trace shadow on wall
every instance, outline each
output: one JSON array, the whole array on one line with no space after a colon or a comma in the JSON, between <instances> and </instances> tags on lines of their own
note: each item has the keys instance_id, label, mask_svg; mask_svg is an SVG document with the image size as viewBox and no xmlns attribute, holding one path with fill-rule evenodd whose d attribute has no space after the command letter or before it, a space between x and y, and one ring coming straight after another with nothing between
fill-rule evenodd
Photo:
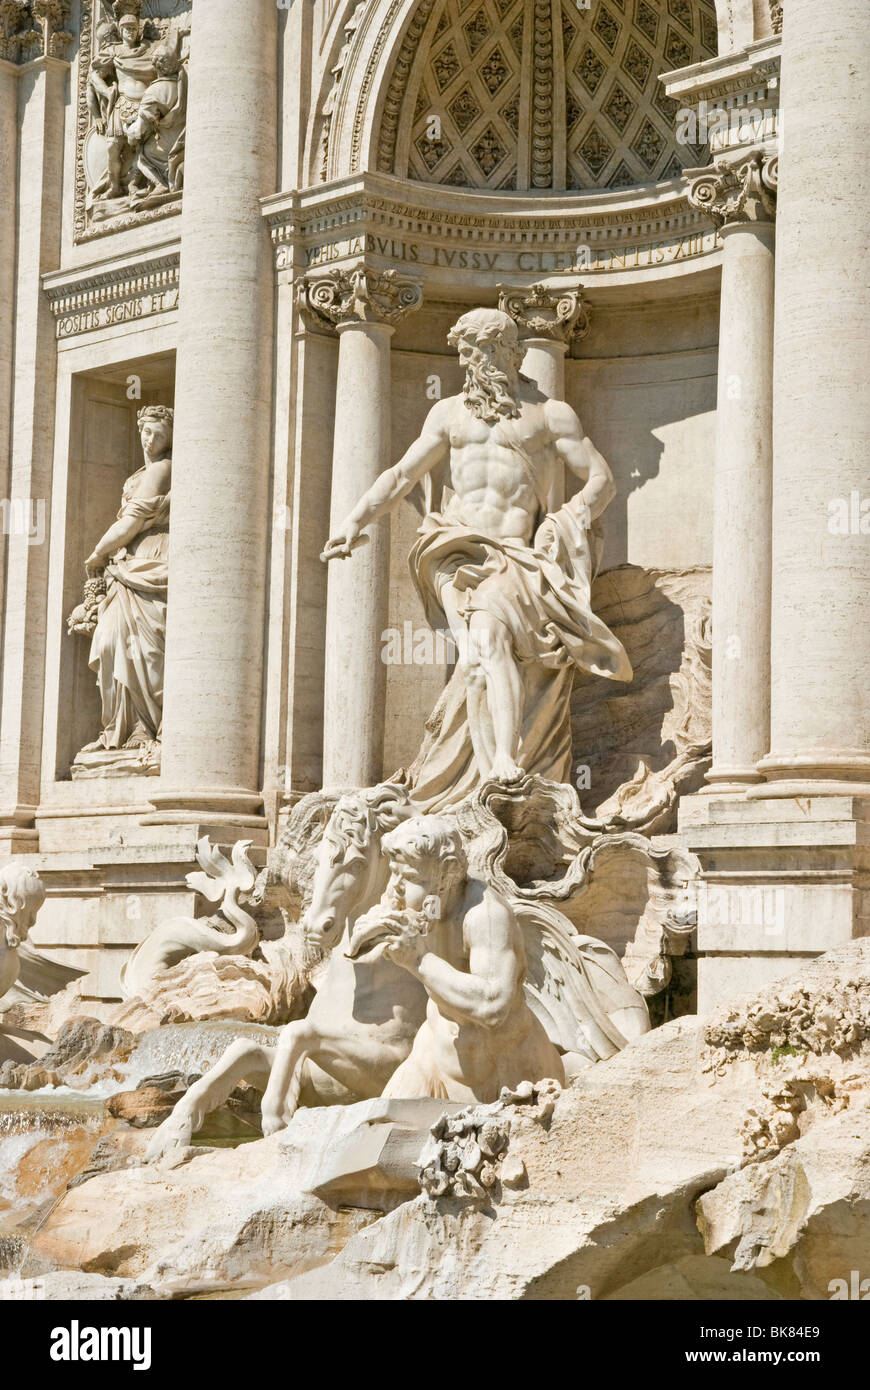
<instances>
[{"instance_id":1,"label":"shadow on wall","mask_svg":"<svg viewBox=\"0 0 870 1390\"><path fill-rule=\"evenodd\" d=\"M666 306L633 305L629 310L604 306L594 314L591 334L577 344L578 356L566 362L566 393L589 435L612 468L617 490L601 521L605 545L603 564L608 568L628 563L671 569L712 562L712 476L714 459L718 322L718 295L706 295L687 301L682 298Z\"/></svg>"},{"instance_id":2,"label":"shadow on wall","mask_svg":"<svg viewBox=\"0 0 870 1390\"><path fill-rule=\"evenodd\" d=\"M712 466L715 419L714 402L707 400L708 380L703 377L652 384L632 383L610 388L587 405L581 418L592 439L611 465L618 493L603 514L604 562L608 567L628 563L653 561L667 566L709 561L712 552ZM655 402L648 398L655 391Z\"/></svg>"}]
</instances>

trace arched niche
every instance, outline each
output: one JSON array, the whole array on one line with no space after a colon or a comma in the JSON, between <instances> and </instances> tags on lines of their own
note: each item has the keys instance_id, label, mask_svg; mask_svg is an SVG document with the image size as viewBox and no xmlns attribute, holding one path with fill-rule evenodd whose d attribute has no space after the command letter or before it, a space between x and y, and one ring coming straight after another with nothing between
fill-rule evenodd
<instances>
[{"instance_id":1,"label":"arched niche","mask_svg":"<svg viewBox=\"0 0 870 1390\"><path fill-rule=\"evenodd\" d=\"M501 191L614 189L645 186L676 177L684 166L696 164L702 152L676 141L676 104L666 96L659 75L715 56L718 41L715 0L589 0L588 8L574 0L383 0L349 7L335 16L329 63L309 141L309 169L312 183L370 170L430 184Z\"/></svg>"}]
</instances>

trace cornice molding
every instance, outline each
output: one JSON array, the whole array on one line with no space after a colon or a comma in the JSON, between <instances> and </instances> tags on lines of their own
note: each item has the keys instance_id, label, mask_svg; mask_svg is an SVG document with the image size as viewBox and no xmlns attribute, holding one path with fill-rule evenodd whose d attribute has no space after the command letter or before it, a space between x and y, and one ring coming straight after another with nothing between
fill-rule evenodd
<instances>
[{"instance_id":1,"label":"cornice molding","mask_svg":"<svg viewBox=\"0 0 870 1390\"><path fill-rule=\"evenodd\" d=\"M597 274L613 269L644 269L672 259L689 261L717 250L708 219L689 202L684 180L644 190L623 190L599 194L557 193L481 194L428 186L382 174L364 173L304 191L274 195L261 201L262 212L272 239L277 271L299 272L324 267L330 262L357 261L362 254L421 274L429 269L449 271L492 271L498 281L528 273L532 281L541 279L541 272Z\"/></svg>"},{"instance_id":2,"label":"cornice molding","mask_svg":"<svg viewBox=\"0 0 870 1390\"><path fill-rule=\"evenodd\" d=\"M780 71L781 39L778 34L749 45L739 52L731 52L682 69L661 74L660 80L668 96L677 99L713 102L750 97L762 89L768 92L777 89Z\"/></svg>"},{"instance_id":3,"label":"cornice molding","mask_svg":"<svg viewBox=\"0 0 870 1390\"><path fill-rule=\"evenodd\" d=\"M148 252L128 256L114 263L103 263L45 274L42 281L49 306L57 324L57 335L59 339L172 310L178 306L180 248L176 242Z\"/></svg>"}]
</instances>

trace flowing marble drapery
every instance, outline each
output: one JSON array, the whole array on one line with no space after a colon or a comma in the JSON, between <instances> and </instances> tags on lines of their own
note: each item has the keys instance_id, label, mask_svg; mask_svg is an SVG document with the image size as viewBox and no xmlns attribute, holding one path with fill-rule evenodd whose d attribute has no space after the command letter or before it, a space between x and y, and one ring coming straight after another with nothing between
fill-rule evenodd
<instances>
[{"instance_id":1,"label":"flowing marble drapery","mask_svg":"<svg viewBox=\"0 0 870 1390\"><path fill-rule=\"evenodd\" d=\"M164 658L168 577L169 496L137 497L134 490L137 473L126 482L118 519L140 522L142 528L136 538L114 556L106 568L107 596L101 606L90 649L89 666L96 673L101 699L103 729L97 744L107 749L122 748L134 733L159 740L162 717Z\"/></svg>"},{"instance_id":2,"label":"flowing marble drapery","mask_svg":"<svg viewBox=\"0 0 870 1390\"><path fill-rule=\"evenodd\" d=\"M530 547L518 540L489 538L450 520L449 512L427 514L408 562L428 620L435 630L448 627L439 591L447 581L464 594L463 615L482 610L498 618L509 630L523 685L523 711L519 758L525 771L559 783L571 780L570 697L575 669L622 681L631 680L631 666L622 644L591 610L591 585L596 558L593 554L594 537L578 513L575 501L542 519ZM415 803L435 812L454 805L475 790L479 779L468 723L465 677L461 660L428 722L427 737L410 771Z\"/></svg>"}]
</instances>

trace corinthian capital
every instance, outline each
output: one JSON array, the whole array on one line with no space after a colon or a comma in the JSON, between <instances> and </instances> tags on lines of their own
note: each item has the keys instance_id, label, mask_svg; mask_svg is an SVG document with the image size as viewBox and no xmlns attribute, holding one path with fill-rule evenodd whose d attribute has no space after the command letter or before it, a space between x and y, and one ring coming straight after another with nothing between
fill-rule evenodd
<instances>
[{"instance_id":1,"label":"corinthian capital","mask_svg":"<svg viewBox=\"0 0 870 1390\"><path fill-rule=\"evenodd\" d=\"M776 206L777 171L777 157L756 152L747 158L731 162L723 157L715 161L712 167L691 182L688 195L690 204L707 213L719 228L745 223L774 221Z\"/></svg>"},{"instance_id":2,"label":"corinthian capital","mask_svg":"<svg viewBox=\"0 0 870 1390\"><path fill-rule=\"evenodd\" d=\"M32 0L32 8L35 21L39 25L42 37L42 51L45 56L62 57L66 47L73 39L73 35L64 28L68 16L69 0Z\"/></svg>"},{"instance_id":3,"label":"corinthian capital","mask_svg":"<svg viewBox=\"0 0 870 1390\"><path fill-rule=\"evenodd\" d=\"M352 323L378 323L395 325L409 312L419 307L423 297L421 284L391 268L380 273L360 264L349 271L335 270L308 277L300 283L298 307L310 319L337 327Z\"/></svg>"},{"instance_id":4,"label":"corinthian capital","mask_svg":"<svg viewBox=\"0 0 870 1390\"><path fill-rule=\"evenodd\" d=\"M526 288L513 288L499 285L499 308L516 322L521 338L542 337L567 344L572 336L584 337L591 327L591 313L589 304L583 297L582 286L578 284L571 288L552 288L540 282Z\"/></svg>"},{"instance_id":5,"label":"corinthian capital","mask_svg":"<svg viewBox=\"0 0 870 1390\"><path fill-rule=\"evenodd\" d=\"M0 58L15 62L27 57L31 49L35 49L39 47L40 35L34 21L28 0L0 0Z\"/></svg>"},{"instance_id":6,"label":"corinthian capital","mask_svg":"<svg viewBox=\"0 0 870 1390\"><path fill-rule=\"evenodd\" d=\"M0 57L13 62L25 62L40 56L59 57L74 36L63 28L68 18L69 0L0 0Z\"/></svg>"}]
</instances>

